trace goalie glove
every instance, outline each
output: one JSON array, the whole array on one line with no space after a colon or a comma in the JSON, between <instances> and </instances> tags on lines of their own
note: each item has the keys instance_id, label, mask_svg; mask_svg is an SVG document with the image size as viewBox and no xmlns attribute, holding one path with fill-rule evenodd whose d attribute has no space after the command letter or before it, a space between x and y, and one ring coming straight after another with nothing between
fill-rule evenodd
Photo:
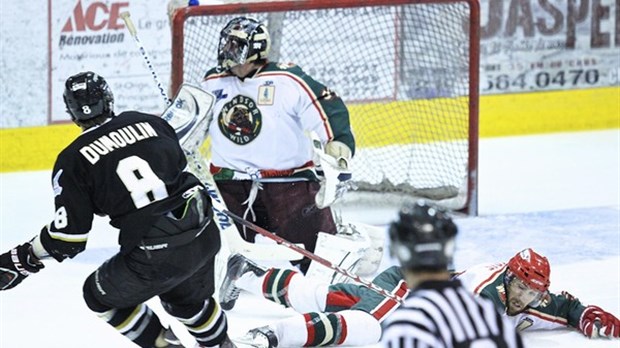
<instances>
[{"instance_id":1,"label":"goalie glove","mask_svg":"<svg viewBox=\"0 0 620 348\"><path fill-rule=\"evenodd\" d=\"M590 338L596 338L600 337L611 338L616 338L620 337L620 320L610 313L606 312L599 307L591 305L585 308L584 312L582 313L579 325L580 331L586 336Z\"/></svg>"},{"instance_id":2,"label":"goalie glove","mask_svg":"<svg viewBox=\"0 0 620 348\"><path fill-rule=\"evenodd\" d=\"M328 207L345 194L350 189L356 189L351 181L352 175L348 163L351 157L351 151L348 146L341 142L337 141L327 142L324 151L319 139L313 139L314 153L314 161L317 174L319 177L321 186L315 198L315 202L318 208L322 209Z\"/></svg>"},{"instance_id":3,"label":"goalie glove","mask_svg":"<svg viewBox=\"0 0 620 348\"><path fill-rule=\"evenodd\" d=\"M16 286L31 274L37 272L44 267L43 263L34 255L31 242L27 242L14 248L0 256L0 290L7 290Z\"/></svg>"}]
</instances>

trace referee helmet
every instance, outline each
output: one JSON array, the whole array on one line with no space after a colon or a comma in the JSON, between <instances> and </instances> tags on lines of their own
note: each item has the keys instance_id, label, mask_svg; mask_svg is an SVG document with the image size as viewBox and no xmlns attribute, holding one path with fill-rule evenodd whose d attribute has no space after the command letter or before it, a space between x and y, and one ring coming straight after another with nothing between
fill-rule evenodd
<instances>
[{"instance_id":1,"label":"referee helmet","mask_svg":"<svg viewBox=\"0 0 620 348\"><path fill-rule=\"evenodd\" d=\"M389 233L391 242L390 251L400 262L403 268L411 270L447 270L452 264L455 247L454 239L457 233L457 227L444 210L420 200L416 202L407 202L400 208L398 219L390 224Z\"/></svg>"}]
</instances>

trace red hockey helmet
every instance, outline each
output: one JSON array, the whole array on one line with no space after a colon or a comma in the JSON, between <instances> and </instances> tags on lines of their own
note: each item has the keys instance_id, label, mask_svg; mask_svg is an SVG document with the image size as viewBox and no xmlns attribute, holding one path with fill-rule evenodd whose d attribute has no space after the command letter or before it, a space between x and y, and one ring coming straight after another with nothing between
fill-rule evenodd
<instances>
[{"instance_id":1,"label":"red hockey helmet","mask_svg":"<svg viewBox=\"0 0 620 348\"><path fill-rule=\"evenodd\" d=\"M513 274L531 288L541 292L546 292L550 285L550 266L547 258L537 253L530 248L521 251L509 260L507 267Z\"/></svg>"}]
</instances>

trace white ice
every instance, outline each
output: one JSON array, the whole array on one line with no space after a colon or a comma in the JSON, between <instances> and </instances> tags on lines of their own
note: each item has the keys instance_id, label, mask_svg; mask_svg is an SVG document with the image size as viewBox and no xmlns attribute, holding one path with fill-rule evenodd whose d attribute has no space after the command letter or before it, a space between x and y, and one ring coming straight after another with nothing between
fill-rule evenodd
<instances>
[{"instance_id":1,"label":"white ice","mask_svg":"<svg viewBox=\"0 0 620 348\"><path fill-rule=\"evenodd\" d=\"M523 248L532 247L549 257L552 267L552 291L567 290L587 304L596 304L618 316L620 311L620 130L612 130L507 138L484 139L480 141L479 188L479 218L457 218L460 229L455 268L460 269L481 262L504 261ZM97 218L86 251L75 258L62 263L48 262L45 269L26 280L17 288L0 293L0 348L33 348L134 347L86 308L82 298L82 282L97 266L116 251L117 233L108 226L105 219ZM31 238L52 218L53 206L49 171L0 174L0 253ZM291 312L266 301L243 294L234 310L228 313L231 336L239 336L247 330L288 316ZM567 329L523 334L529 347L620 347L620 340L588 340L576 331ZM384 226L396 215L394 209L355 209L344 211L344 218ZM189 345L191 341L189 336L182 334L182 339Z\"/></svg>"}]
</instances>

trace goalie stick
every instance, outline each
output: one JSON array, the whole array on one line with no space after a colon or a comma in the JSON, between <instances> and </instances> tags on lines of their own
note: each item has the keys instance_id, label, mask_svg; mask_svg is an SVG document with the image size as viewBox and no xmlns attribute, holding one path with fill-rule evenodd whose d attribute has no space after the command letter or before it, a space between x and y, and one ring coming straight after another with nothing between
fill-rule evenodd
<instances>
[{"instance_id":1,"label":"goalie stick","mask_svg":"<svg viewBox=\"0 0 620 348\"><path fill-rule=\"evenodd\" d=\"M137 34L137 31L130 17L130 13L126 11L119 14L123 20L130 34L134 40L140 51L145 61L147 67L156 83L158 89L162 97L164 98L166 105L170 105L170 101L154 69L148 54L145 48L142 44Z\"/></svg>"},{"instance_id":2,"label":"goalie stick","mask_svg":"<svg viewBox=\"0 0 620 348\"><path fill-rule=\"evenodd\" d=\"M235 221L247 227L268 238L273 240L277 243L293 250L298 253L339 273L361 284L383 296L402 304L402 299L371 282L367 281L356 275L311 252L302 248L271 232L227 210L223 211Z\"/></svg>"}]
</instances>

